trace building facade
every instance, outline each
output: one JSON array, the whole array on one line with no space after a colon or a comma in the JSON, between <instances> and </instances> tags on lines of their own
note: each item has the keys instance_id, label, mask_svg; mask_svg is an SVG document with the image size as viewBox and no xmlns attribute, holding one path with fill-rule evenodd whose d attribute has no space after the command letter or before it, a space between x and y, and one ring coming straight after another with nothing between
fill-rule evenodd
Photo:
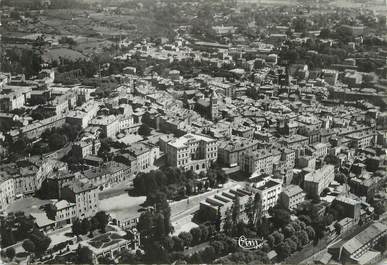
<instances>
[{"instance_id":1,"label":"building facade","mask_svg":"<svg viewBox=\"0 0 387 265\"><path fill-rule=\"evenodd\" d=\"M297 208L305 199L305 195L306 195L302 189L299 186L295 185L290 185L286 187L285 187L281 193L279 197L279 203L284 207L287 209L292 210L297 209Z\"/></svg>"},{"instance_id":2,"label":"building facade","mask_svg":"<svg viewBox=\"0 0 387 265\"><path fill-rule=\"evenodd\" d=\"M326 165L322 167L322 168L306 174L304 178L304 191L310 196L319 196L324 189L327 188L334 179L334 166L332 165Z\"/></svg>"},{"instance_id":3,"label":"building facade","mask_svg":"<svg viewBox=\"0 0 387 265\"><path fill-rule=\"evenodd\" d=\"M170 142L167 144L167 148L166 152L168 164L172 166L182 168L186 170L194 170L195 172L206 171L210 167L212 163L216 161L218 156L218 150L217 141L209 137L195 134L187 134Z\"/></svg>"}]
</instances>

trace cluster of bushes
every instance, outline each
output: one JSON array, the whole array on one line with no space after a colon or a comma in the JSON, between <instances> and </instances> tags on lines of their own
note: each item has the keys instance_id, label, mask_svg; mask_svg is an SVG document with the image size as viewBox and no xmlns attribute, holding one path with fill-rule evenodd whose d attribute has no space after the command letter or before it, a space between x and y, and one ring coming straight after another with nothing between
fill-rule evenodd
<instances>
[{"instance_id":1,"label":"cluster of bushes","mask_svg":"<svg viewBox=\"0 0 387 265\"><path fill-rule=\"evenodd\" d=\"M205 225L201 225L198 227L193 228L188 232L182 232L177 236L170 237L166 239L165 244L166 242L165 246L168 250L173 251L181 251L189 247L194 246L207 241L217 233L216 228L212 225L207 226ZM172 248L170 247L173 246Z\"/></svg>"},{"instance_id":2,"label":"cluster of bushes","mask_svg":"<svg viewBox=\"0 0 387 265\"><path fill-rule=\"evenodd\" d=\"M267 236L267 245L265 245L265 250L271 249L275 249L280 256L280 257L285 258L300 249L307 244L315 238L315 233L314 229L310 226L308 226L302 221L297 220L290 223L281 229L274 232Z\"/></svg>"}]
</instances>

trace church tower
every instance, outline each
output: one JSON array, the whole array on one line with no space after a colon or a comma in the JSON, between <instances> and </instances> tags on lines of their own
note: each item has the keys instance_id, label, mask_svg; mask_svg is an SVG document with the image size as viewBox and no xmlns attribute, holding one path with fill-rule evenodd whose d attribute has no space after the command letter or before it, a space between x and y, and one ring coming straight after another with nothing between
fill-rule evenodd
<instances>
[{"instance_id":1,"label":"church tower","mask_svg":"<svg viewBox=\"0 0 387 265\"><path fill-rule=\"evenodd\" d=\"M213 91L210 97L210 116L212 121L214 121L218 116L218 97L215 91Z\"/></svg>"}]
</instances>

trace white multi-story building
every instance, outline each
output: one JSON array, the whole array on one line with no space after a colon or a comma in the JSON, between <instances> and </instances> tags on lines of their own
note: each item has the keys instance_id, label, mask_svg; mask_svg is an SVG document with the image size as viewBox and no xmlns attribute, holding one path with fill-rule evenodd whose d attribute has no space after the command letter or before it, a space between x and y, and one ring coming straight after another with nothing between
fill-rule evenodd
<instances>
[{"instance_id":1,"label":"white multi-story building","mask_svg":"<svg viewBox=\"0 0 387 265\"><path fill-rule=\"evenodd\" d=\"M91 101L87 102L81 106L76 108L76 110L71 111L67 114L66 121L70 123L70 124L79 125L82 129L86 128L92 119L96 116L99 109L100 104L94 101Z\"/></svg>"},{"instance_id":2,"label":"white multi-story building","mask_svg":"<svg viewBox=\"0 0 387 265\"><path fill-rule=\"evenodd\" d=\"M113 115L109 115L111 116L100 116L91 120L89 124L92 125L100 127L105 137L115 137L116 135L120 130L120 123L119 119L115 116Z\"/></svg>"},{"instance_id":3,"label":"white multi-story building","mask_svg":"<svg viewBox=\"0 0 387 265\"><path fill-rule=\"evenodd\" d=\"M254 177L250 178L251 183L250 186L253 192L255 193L259 193L261 198L262 208L262 213L267 213L268 210L276 205L278 201L280 193L282 192L282 181L275 179L271 177L263 177L265 178L257 177Z\"/></svg>"},{"instance_id":4,"label":"white multi-story building","mask_svg":"<svg viewBox=\"0 0 387 265\"><path fill-rule=\"evenodd\" d=\"M0 170L0 212L6 209L15 199L15 192L14 179L11 177L7 177L8 173L7 172L4 176Z\"/></svg>"},{"instance_id":5,"label":"white multi-story building","mask_svg":"<svg viewBox=\"0 0 387 265\"><path fill-rule=\"evenodd\" d=\"M299 186L295 185L290 185L286 187L285 187L281 193L280 196L279 201L281 205L290 210L296 209L300 203L302 203L305 199L305 195L306 195L302 189Z\"/></svg>"},{"instance_id":6,"label":"white multi-story building","mask_svg":"<svg viewBox=\"0 0 387 265\"><path fill-rule=\"evenodd\" d=\"M166 150L167 157L168 163L172 166L182 168L186 170L193 170L196 172L205 171L209 168L211 164L217 160L218 152L218 148L216 140L209 137L200 135L192 134L187 134L183 136L172 141L168 142Z\"/></svg>"},{"instance_id":7,"label":"white multi-story building","mask_svg":"<svg viewBox=\"0 0 387 265\"><path fill-rule=\"evenodd\" d=\"M319 196L324 189L327 188L334 179L334 166L332 165L326 165L321 168L315 171L306 174L304 178L304 191L310 196Z\"/></svg>"},{"instance_id":8,"label":"white multi-story building","mask_svg":"<svg viewBox=\"0 0 387 265\"><path fill-rule=\"evenodd\" d=\"M80 141L75 142L72 147L72 152L73 150L74 154L83 159L84 158L88 155L97 155L99 149L101 145L100 141L97 139L93 139L87 138L87 139Z\"/></svg>"},{"instance_id":9,"label":"white multi-story building","mask_svg":"<svg viewBox=\"0 0 387 265\"><path fill-rule=\"evenodd\" d=\"M352 134L346 136L350 141L351 147L362 149L371 146L375 143L375 133L371 132L360 132Z\"/></svg>"},{"instance_id":10,"label":"white multi-story building","mask_svg":"<svg viewBox=\"0 0 387 265\"><path fill-rule=\"evenodd\" d=\"M92 217L98 212L99 206L99 200L98 196L99 190L97 186L85 182L80 180L75 181L61 188L61 199L64 199L68 201L76 204L76 216L81 219L86 218Z\"/></svg>"},{"instance_id":11,"label":"white multi-story building","mask_svg":"<svg viewBox=\"0 0 387 265\"><path fill-rule=\"evenodd\" d=\"M76 217L76 204L65 200L61 200L55 203L56 212L55 219L56 224L56 228L59 228L65 225L72 223L72 222Z\"/></svg>"},{"instance_id":12,"label":"white multi-story building","mask_svg":"<svg viewBox=\"0 0 387 265\"><path fill-rule=\"evenodd\" d=\"M258 174L262 173L271 174L273 173L273 163L280 161L281 157L281 152L277 150L272 150L260 149L253 152L251 152L241 155L241 163L240 161L241 170L251 174L257 172Z\"/></svg>"},{"instance_id":13,"label":"white multi-story building","mask_svg":"<svg viewBox=\"0 0 387 265\"><path fill-rule=\"evenodd\" d=\"M131 116L121 115L119 118L119 129L120 131L125 130L131 128L134 123L134 121L133 116Z\"/></svg>"}]
</instances>

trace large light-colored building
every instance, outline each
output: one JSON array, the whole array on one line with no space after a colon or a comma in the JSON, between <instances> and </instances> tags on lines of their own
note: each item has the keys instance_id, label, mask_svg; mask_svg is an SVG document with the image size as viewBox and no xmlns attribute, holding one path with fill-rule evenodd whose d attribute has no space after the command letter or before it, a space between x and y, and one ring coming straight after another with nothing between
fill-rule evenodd
<instances>
[{"instance_id":1,"label":"large light-colored building","mask_svg":"<svg viewBox=\"0 0 387 265\"><path fill-rule=\"evenodd\" d=\"M211 164L217 160L218 154L218 150L217 141L209 137L195 134L188 134L169 142L167 146L166 154L169 165L176 167L182 168L186 170L193 170L196 172L205 171L209 168Z\"/></svg>"},{"instance_id":2,"label":"large light-colored building","mask_svg":"<svg viewBox=\"0 0 387 265\"><path fill-rule=\"evenodd\" d=\"M75 180L74 182L67 184L61 188L61 199L64 199L68 201L76 204L76 216L81 219L86 218L92 217L98 212L99 208L99 199L98 197L99 191L98 187L85 181L81 180Z\"/></svg>"},{"instance_id":3,"label":"large light-colored building","mask_svg":"<svg viewBox=\"0 0 387 265\"><path fill-rule=\"evenodd\" d=\"M76 217L76 204L65 200L60 200L54 204L56 209L56 214L55 216L56 228L64 227L63 226L71 223Z\"/></svg>"},{"instance_id":4,"label":"large light-colored building","mask_svg":"<svg viewBox=\"0 0 387 265\"><path fill-rule=\"evenodd\" d=\"M338 78L338 71L330 69L323 69L322 72L324 81L330 85L335 86L337 82Z\"/></svg>"},{"instance_id":5,"label":"large light-colored building","mask_svg":"<svg viewBox=\"0 0 387 265\"><path fill-rule=\"evenodd\" d=\"M324 165L323 167L315 171L306 174L304 178L304 191L310 196L319 196L324 189L327 188L334 179L334 166L332 165Z\"/></svg>"},{"instance_id":6,"label":"large light-colored building","mask_svg":"<svg viewBox=\"0 0 387 265\"><path fill-rule=\"evenodd\" d=\"M74 155L78 156L78 157L83 159L84 158L88 155L97 155L99 149L101 145L100 141L97 139L91 139L90 138L80 141L74 143L72 147L72 151L74 152Z\"/></svg>"},{"instance_id":7,"label":"large light-colored building","mask_svg":"<svg viewBox=\"0 0 387 265\"><path fill-rule=\"evenodd\" d=\"M89 124L92 125L100 127L104 136L107 137L114 138L116 135L120 130L120 121L117 116L111 115L109 116L100 116L91 120Z\"/></svg>"},{"instance_id":8,"label":"large light-colored building","mask_svg":"<svg viewBox=\"0 0 387 265\"><path fill-rule=\"evenodd\" d=\"M376 141L376 136L372 131L371 133L365 132L360 132L349 135L347 135L346 138L350 140L351 147L362 149L372 146Z\"/></svg>"},{"instance_id":9,"label":"large light-colored building","mask_svg":"<svg viewBox=\"0 0 387 265\"><path fill-rule=\"evenodd\" d=\"M66 121L71 124L80 126L81 128L85 129L89 124L92 119L96 116L100 106L100 103L98 103L94 101L89 101L82 105L82 106L78 107L74 110L70 111L69 112L66 117Z\"/></svg>"},{"instance_id":10,"label":"large light-colored building","mask_svg":"<svg viewBox=\"0 0 387 265\"><path fill-rule=\"evenodd\" d=\"M25 102L25 98L22 93L12 92L11 93L4 95L0 95L0 111L4 111L7 112L24 107Z\"/></svg>"},{"instance_id":11,"label":"large light-colored building","mask_svg":"<svg viewBox=\"0 0 387 265\"><path fill-rule=\"evenodd\" d=\"M38 121L34 121L33 123L25 125L19 129L11 130L9 133L13 140L17 139L22 135L30 139L32 139L40 137L42 133L48 129L61 127L65 124L66 120L66 117L62 115L54 115L56 116L49 117L49 118Z\"/></svg>"},{"instance_id":12,"label":"large light-colored building","mask_svg":"<svg viewBox=\"0 0 387 265\"><path fill-rule=\"evenodd\" d=\"M327 250L333 255L335 259L345 264L375 264L379 262L382 258L380 251L374 250L373 247L383 240L387 234L387 227L384 223L378 222L374 222L369 226L351 239L347 241L343 244L342 242L331 247Z\"/></svg>"},{"instance_id":13,"label":"large light-colored building","mask_svg":"<svg viewBox=\"0 0 387 265\"><path fill-rule=\"evenodd\" d=\"M283 182L278 179L275 179L269 176L263 177L263 179L260 175L256 177L251 177L250 180L250 186L253 192L255 193L259 193L260 195L262 206L262 213L267 213L268 210L273 207L278 203L279 196L282 191L282 186Z\"/></svg>"},{"instance_id":14,"label":"large light-colored building","mask_svg":"<svg viewBox=\"0 0 387 265\"><path fill-rule=\"evenodd\" d=\"M146 172L151 170L154 169L154 165L156 161L160 158L160 149L158 146L141 142L137 142L130 145L126 150L134 159L132 164L131 162L131 169L134 174L138 172Z\"/></svg>"},{"instance_id":15,"label":"large light-colored building","mask_svg":"<svg viewBox=\"0 0 387 265\"><path fill-rule=\"evenodd\" d=\"M0 171L0 212L6 209L15 199L15 193L14 180L11 176L10 178L6 172L3 176L4 172Z\"/></svg>"},{"instance_id":16,"label":"large light-colored building","mask_svg":"<svg viewBox=\"0 0 387 265\"><path fill-rule=\"evenodd\" d=\"M258 147L258 141L240 137L234 137L229 140L226 140L219 143L218 150L218 157L219 161L229 167L233 167L238 165L241 160L240 158L243 154L255 151Z\"/></svg>"},{"instance_id":17,"label":"large light-colored building","mask_svg":"<svg viewBox=\"0 0 387 265\"><path fill-rule=\"evenodd\" d=\"M200 213L204 216L209 220L213 220L220 216L220 228L223 228L224 221L227 215L227 211L231 211L237 196L239 200L240 210L241 215L240 216L241 219L245 219L247 217L244 212L245 212L245 208L246 204L249 200L249 198L254 199L252 192L245 189L235 188L236 189L231 189L218 194L211 196L200 202Z\"/></svg>"},{"instance_id":18,"label":"large light-colored building","mask_svg":"<svg viewBox=\"0 0 387 265\"><path fill-rule=\"evenodd\" d=\"M88 183L92 184L102 190L102 189L110 187L113 184L122 182L130 178L130 167L124 164L116 162L109 162L97 168L92 168L82 173L84 179L87 179Z\"/></svg>"},{"instance_id":19,"label":"large light-colored building","mask_svg":"<svg viewBox=\"0 0 387 265\"><path fill-rule=\"evenodd\" d=\"M251 174L255 172L260 173L273 174L273 164L278 163L281 158L281 152L275 149L272 150L260 149L253 152L247 153L242 155L240 165L242 171Z\"/></svg>"},{"instance_id":20,"label":"large light-colored building","mask_svg":"<svg viewBox=\"0 0 387 265\"><path fill-rule=\"evenodd\" d=\"M56 160L50 159L41 160L35 161L31 161L26 159L26 160L17 161L16 163L5 164L0 166L0 176L4 179L8 180L9 178L13 178L13 185L9 180L5 185L9 188L13 187L13 193L8 193L8 199L11 194L16 197L30 196L40 189L43 182L55 169L62 170L67 168L64 163Z\"/></svg>"},{"instance_id":21,"label":"large light-colored building","mask_svg":"<svg viewBox=\"0 0 387 265\"><path fill-rule=\"evenodd\" d=\"M279 199L280 204L287 209L292 210L296 209L300 203L302 203L305 199L305 195L306 195L302 189L299 186L295 185L290 185L286 187L285 187L281 193Z\"/></svg>"}]
</instances>

